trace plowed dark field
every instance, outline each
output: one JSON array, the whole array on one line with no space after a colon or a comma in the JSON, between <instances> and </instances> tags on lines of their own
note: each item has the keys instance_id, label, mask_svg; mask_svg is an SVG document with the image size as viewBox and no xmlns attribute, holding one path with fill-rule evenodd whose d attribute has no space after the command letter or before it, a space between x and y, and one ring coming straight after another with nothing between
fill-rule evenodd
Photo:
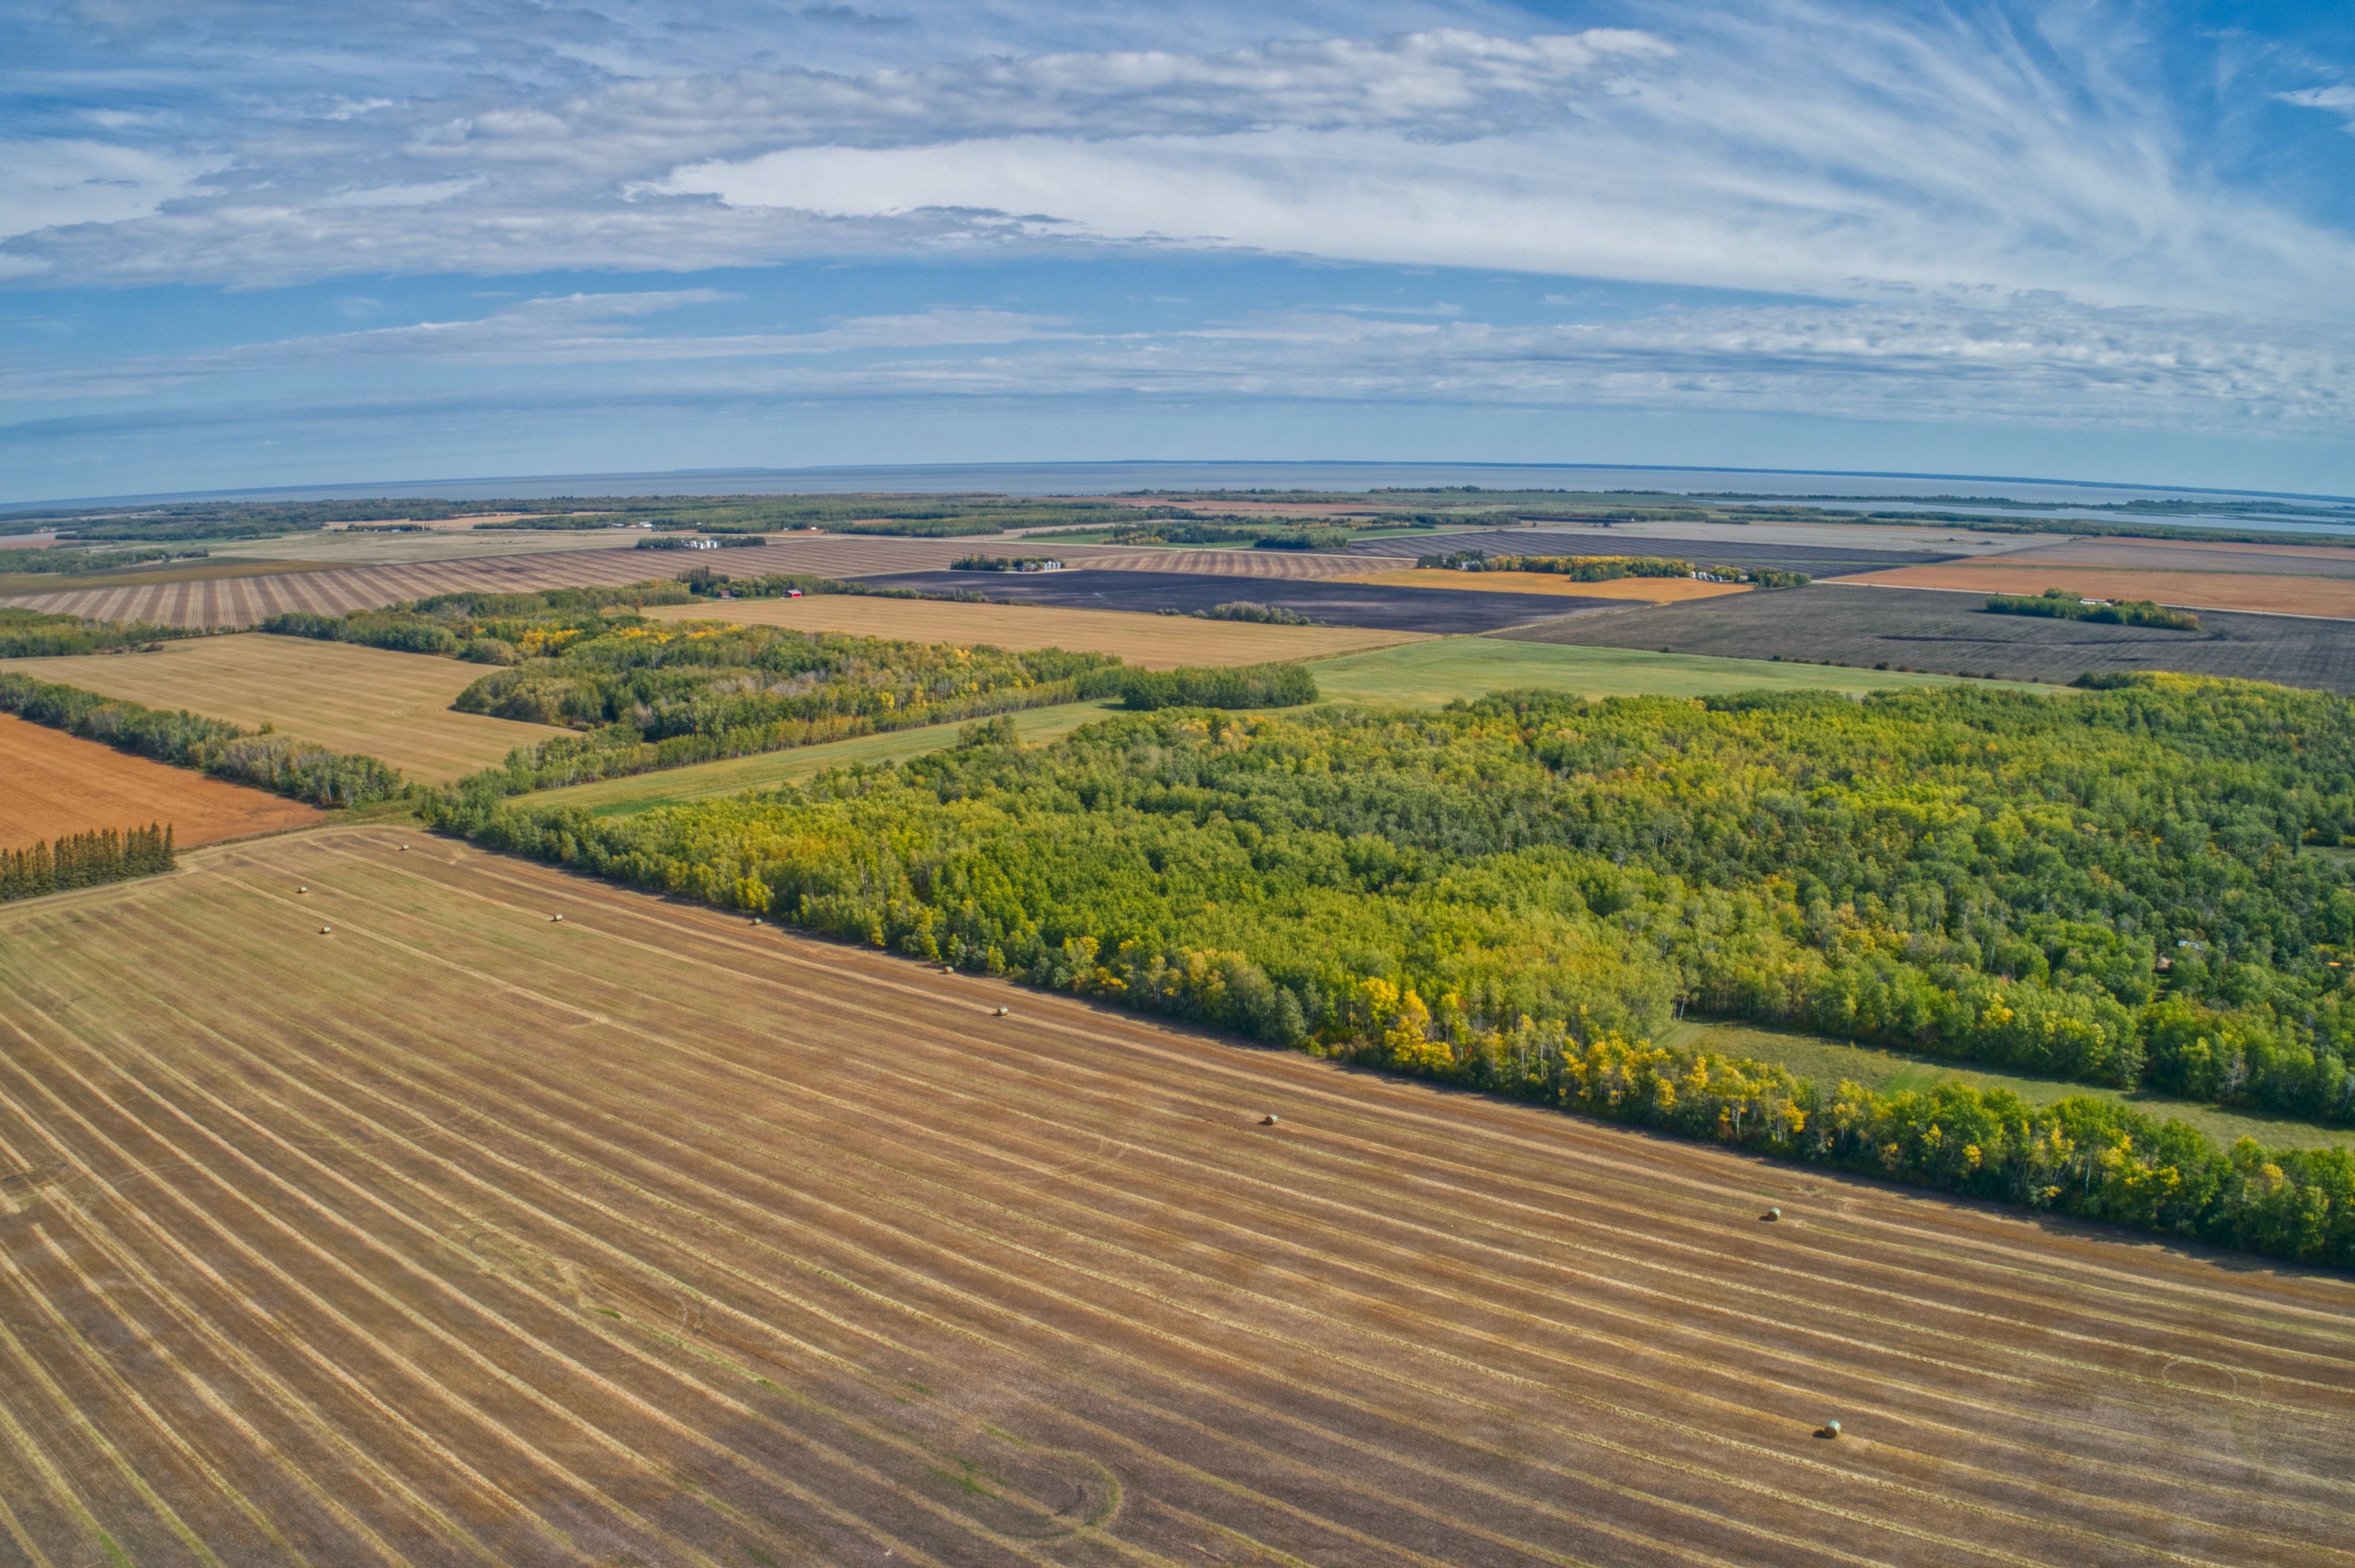
<instances>
[{"instance_id":1,"label":"plowed dark field","mask_svg":"<svg viewBox=\"0 0 2355 1568\"><path fill-rule=\"evenodd\" d=\"M0 911L0 1556L37 1563L2333 1563L2355 1557L2355 1285L1822 1176L1266 1053L421 839L346 828L190 856L182 874Z\"/></svg>"},{"instance_id":2,"label":"plowed dark field","mask_svg":"<svg viewBox=\"0 0 2355 1568\"><path fill-rule=\"evenodd\" d=\"M1453 592L1443 580L1429 588L1153 571L1073 570L1045 573L943 572L897 575L878 581L892 587L943 592L978 592L997 602L1155 613L1166 609L1187 613L1238 600L1286 609L1325 624L1447 635L1480 633L1562 615L1576 607L1557 595ZM1595 600L1582 613L1625 608L1636 601Z\"/></svg>"},{"instance_id":3,"label":"plowed dark field","mask_svg":"<svg viewBox=\"0 0 2355 1568\"><path fill-rule=\"evenodd\" d=\"M1510 639L1756 659L1781 658L1950 673L1995 674L2007 678L2066 683L2085 673L2147 669L2260 680L2318 689L2355 691L2355 624L2336 621L2200 611L2201 631L2191 633L1987 613L1986 593L1821 583L1795 591L1747 594L1620 615L1533 625L1498 634Z\"/></svg>"}]
</instances>

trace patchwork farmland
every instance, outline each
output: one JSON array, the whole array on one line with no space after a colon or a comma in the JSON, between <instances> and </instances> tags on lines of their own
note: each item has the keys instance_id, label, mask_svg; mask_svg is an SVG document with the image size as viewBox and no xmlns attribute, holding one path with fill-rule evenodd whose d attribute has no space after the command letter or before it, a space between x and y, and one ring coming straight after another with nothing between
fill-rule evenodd
<instances>
[{"instance_id":1,"label":"patchwork farmland","mask_svg":"<svg viewBox=\"0 0 2355 1568\"><path fill-rule=\"evenodd\" d=\"M166 709L182 709L256 729L267 722L278 731L340 751L377 756L419 782L440 783L500 762L513 748L537 743L558 732L549 727L448 710L451 700L486 672L485 667L447 658L295 637L245 634L166 643L155 653L0 660L1 668Z\"/></svg>"},{"instance_id":2,"label":"patchwork farmland","mask_svg":"<svg viewBox=\"0 0 2355 1568\"><path fill-rule=\"evenodd\" d=\"M1264 1052L900 962L384 829L336 829L190 856L179 875L0 910L0 1537L26 1562L925 1563L2343 1563L2355 1511L2355 1284L1874 1186Z\"/></svg>"}]
</instances>

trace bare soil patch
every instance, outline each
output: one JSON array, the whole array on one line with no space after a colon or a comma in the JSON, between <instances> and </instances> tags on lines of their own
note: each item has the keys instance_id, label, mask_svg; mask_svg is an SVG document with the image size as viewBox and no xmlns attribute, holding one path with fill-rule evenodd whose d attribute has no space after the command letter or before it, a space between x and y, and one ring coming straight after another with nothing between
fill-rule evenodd
<instances>
[{"instance_id":1,"label":"bare soil patch","mask_svg":"<svg viewBox=\"0 0 2355 1568\"><path fill-rule=\"evenodd\" d=\"M378 756L419 782L439 783L499 762L512 750L560 733L550 727L449 711L449 703L486 668L446 658L260 633L170 642L155 653L0 661L1 667L166 709L185 709L256 729L262 725L341 751Z\"/></svg>"},{"instance_id":2,"label":"bare soil patch","mask_svg":"<svg viewBox=\"0 0 2355 1568\"><path fill-rule=\"evenodd\" d=\"M426 839L336 829L194 856L182 875L0 910L0 1357L10 1370L0 1488L13 1541L62 1563L97 1558L254 1562L1100 1563L1118 1560L1393 1563L2341 1563L2355 1515L2355 1281L2186 1252L1339 1070L777 931Z\"/></svg>"},{"instance_id":3,"label":"bare soil patch","mask_svg":"<svg viewBox=\"0 0 2355 1568\"><path fill-rule=\"evenodd\" d=\"M0 848L27 848L37 841L100 829L121 830L159 822L172 827L179 848L311 826L325 818L315 807L122 752L4 713L0 716Z\"/></svg>"},{"instance_id":4,"label":"bare soil patch","mask_svg":"<svg viewBox=\"0 0 2355 1568\"><path fill-rule=\"evenodd\" d=\"M919 641L992 645L1018 652L1049 647L1112 654L1139 667L1164 669L1184 665L1231 665L1321 657L1412 641L1414 635L1349 627L1297 627L1049 606L908 600L828 594L797 599L730 600L653 609L647 614L668 620L712 619Z\"/></svg>"},{"instance_id":5,"label":"bare soil patch","mask_svg":"<svg viewBox=\"0 0 2355 1568\"><path fill-rule=\"evenodd\" d=\"M1509 639L1746 659L1767 659L1977 675L2064 684L2085 673L2147 669L2260 680L2319 689L2355 690L2355 625L2334 621L2202 612L2200 633L2186 633L1987 613L1984 593L1850 586L1840 582L1604 617L1582 617L1497 634Z\"/></svg>"},{"instance_id":6,"label":"bare soil patch","mask_svg":"<svg viewBox=\"0 0 2355 1568\"><path fill-rule=\"evenodd\" d=\"M1956 590L1989 593L2034 594L2057 585L2092 597L2152 601L2176 607L2355 619L2355 580L2280 575L2237 574L2207 571L2140 571L2051 562L2019 564L1985 561L1915 567L1871 573L1855 580L1888 586Z\"/></svg>"}]
</instances>

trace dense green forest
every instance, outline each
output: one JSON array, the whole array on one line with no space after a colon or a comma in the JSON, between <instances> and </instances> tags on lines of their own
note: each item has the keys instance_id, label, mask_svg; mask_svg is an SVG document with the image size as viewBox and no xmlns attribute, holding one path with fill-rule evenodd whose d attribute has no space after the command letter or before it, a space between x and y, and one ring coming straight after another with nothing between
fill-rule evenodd
<instances>
[{"instance_id":1,"label":"dense green forest","mask_svg":"<svg viewBox=\"0 0 2355 1568\"><path fill-rule=\"evenodd\" d=\"M1116 656L1049 649L1017 654L991 646L919 643L713 622L667 623L636 613L642 602L693 603L687 584L667 583L650 599L628 590L560 590L520 595L455 595L421 602L389 617L386 636L442 636L441 650L497 667L459 694L458 710L573 728L581 732L516 751L502 766L473 776L463 787L485 798L1113 694L1126 673Z\"/></svg>"},{"instance_id":2,"label":"dense green forest","mask_svg":"<svg viewBox=\"0 0 2355 1568\"><path fill-rule=\"evenodd\" d=\"M2151 601L2095 601L2084 599L2074 591L2051 587L2039 595L1992 595L1985 607L1990 613L2197 632L2201 626L2195 613L2164 607Z\"/></svg>"},{"instance_id":3,"label":"dense green forest","mask_svg":"<svg viewBox=\"0 0 2355 1568\"><path fill-rule=\"evenodd\" d=\"M1122 674L1119 689L1125 708L1141 711L1179 707L1198 707L1233 709L1294 707L1316 702L1320 694L1310 670L1298 663L1269 663L1251 666L1214 667L1183 667L1165 671L1128 670Z\"/></svg>"},{"instance_id":4,"label":"dense green forest","mask_svg":"<svg viewBox=\"0 0 2355 1568\"><path fill-rule=\"evenodd\" d=\"M170 871L176 865L172 828L169 825L152 824L147 827L121 832L110 829L62 836L53 842L40 841L27 850L0 850L0 902Z\"/></svg>"},{"instance_id":5,"label":"dense green forest","mask_svg":"<svg viewBox=\"0 0 2355 1568\"><path fill-rule=\"evenodd\" d=\"M2072 1170L2072 1211L2133 1220L2135 1204L2206 1182L2197 1216L2136 1220L2228 1236L2256 1223L2233 1197L2330 1179L2331 1156L2231 1155L2097 1104L2044 1113L1965 1091L1886 1101L1641 1044L1685 1007L2043 1072L2345 1122L2353 1120L2355 887L2336 858L2300 850L2355 837L2355 707L2330 694L2147 675L2065 699L1955 687L1852 700L1810 694L1588 703L1556 694L1504 695L1440 711L1240 717L1180 709L1116 719L1028 751L990 737L891 769L844 772L771 795L605 819L447 795L428 805L442 825L632 881L775 915L817 930L1449 1079L1711 1129L1774 1147L2030 1201Z\"/></svg>"},{"instance_id":6,"label":"dense green forest","mask_svg":"<svg viewBox=\"0 0 2355 1568\"><path fill-rule=\"evenodd\" d=\"M317 744L180 711L169 712L62 684L42 682L16 672L0 672L0 710L124 751L325 806L355 806L403 793L400 772L372 756L334 752Z\"/></svg>"}]
</instances>

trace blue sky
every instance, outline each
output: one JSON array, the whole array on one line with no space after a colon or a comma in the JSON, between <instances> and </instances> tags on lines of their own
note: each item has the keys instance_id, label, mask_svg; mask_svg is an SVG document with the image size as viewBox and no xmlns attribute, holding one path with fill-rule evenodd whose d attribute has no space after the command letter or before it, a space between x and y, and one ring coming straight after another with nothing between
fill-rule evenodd
<instances>
[{"instance_id":1,"label":"blue sky","mask_svg":"<svg viewBox=\"0 0 2355 1568\"><path fill-rule=\"evenodd\" d=\"M0 9L0 500L486 475L830 464L1173 458L1544 461L2016 474L2355 494L2355 9L2343 5L1762 3L1124 5L456 0L332 9L289 0L45 0Z\"/></svg>"}]
</instances>

